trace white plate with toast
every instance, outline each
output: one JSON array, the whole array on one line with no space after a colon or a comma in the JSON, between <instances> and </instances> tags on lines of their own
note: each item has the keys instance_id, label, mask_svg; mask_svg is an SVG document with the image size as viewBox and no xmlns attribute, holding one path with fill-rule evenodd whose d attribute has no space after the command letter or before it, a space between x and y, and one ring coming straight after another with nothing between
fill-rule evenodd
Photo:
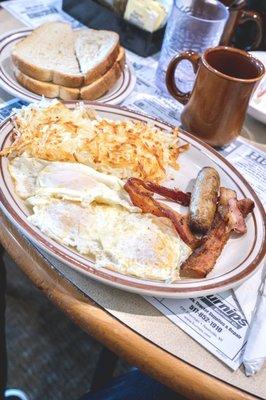
<instances>
[{"instance_id":1,"label":"white plate with toast","mask_svg":"<svg viewBox=\"0 0 266 400\"><path fill-rule=\"evenodd\" d=\"M179 169L170 177L171 187L177 187L186 192L191 190L191 185L200 170L207 166L213 167L219 173L221 186L229 188L235 191L238 199L248 198L254 202L254 209L246 219L247 230L245 234L241 235L232 234L225 246L212 271L203 279L181 279L170 283L166 281L138 278L105 268L97 268L94 262L89 258L77 252L73 248L60 243L51 238L40 229L28 221L29 212L17 194L9 171L9 161L7 157L0 157L0 199L2 209L23 233L38 246L57 259L90 278L121 289L145 295L175 298L197 297L226 290L239 285L256 271L262 263L266 251L265 240L265 211L255 192L236 169L216 151L189 133L179 130L179 145L189 144L189 150L181 154L178 159ZM133 121L137 123L143 122L161 130L163 135L170 135L174 127L166 123L139 113L114 106L85 102L85 106L92 107L100 117L115 121ZM11 119L7 119L0 125L0 152L14 142L14 126ZM75 102L69 102L65 104L72 110L75 106ZM134 234L131 241L124 254L133 246ZM166 203L171 207L173 202Z\"/></svg>"},{"instance_id":2,"label":"white plate with toast","mask_svg":"<svg viewBox=\"0 0 266 400\"><path fill-rule=\"evenodd\" d=\"M15 75L18 71L13 65L11 57L11 53L16 43L25 38L33 31L29 28L22 28L24 29L15 30L7 33L0 38L0 86L6 91L12 95L28 102L31 102L42 99L42 95L35 93L29 89L33 86L35 92L43 93L44 97L58 97L55 95L47 96L47 93L56 93L56 87L53 83L38 81L24 74L20 73L20 79L23 79L23 85L19 83ZM126 59L124 68L120 77L106 93L96 100L102 103L114 104L120 104L133 90L136 82L136 78L134 70L130 63ZM78 99L79 96L75 94L75 88L65 88L68 89L65 100L70 100L73 92L76 97L72 99ZM93 87L89 88L89 92L95 91L95 83L93 83ZM105 82L101 82L97 85L101 90L101 88Z\"/></svg>"}]
</instances>

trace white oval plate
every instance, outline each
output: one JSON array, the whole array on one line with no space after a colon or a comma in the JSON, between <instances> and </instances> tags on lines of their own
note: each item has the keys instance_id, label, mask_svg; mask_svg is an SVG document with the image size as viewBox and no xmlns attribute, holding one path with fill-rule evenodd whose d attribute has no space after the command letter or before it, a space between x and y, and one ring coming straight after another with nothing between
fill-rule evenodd
<instances>
[{"instance_id":1,"label":"white oval plate","mask_svg":"<svg viewBox=\"0 0 266 400\"><path fill-rule=\"evenodd\" d=\"M264 77L260 83L258 88L255 91L250 101L248 109L248 114L252 116L252 117L265 124L266 124L266 108L263 112L262 107L258 107L258 105L256 101L256 95L260 87L266 87L266 76L264 76ZM264 64L264 65L266 69L266 51L253 51L249 53L254 57L258 59Z\"/></svg>"},{"instance_id":2,"label":"white oval plate","mask_svg":"<svg viewBox=\"0 0 266 400\"><path fill-rule=\"evenodd\" d=\"M30 224L27 219L28 212L20 199L16 196L11 178L7 167L9 161L5 158L0 159L0 199L2 208L25 235L43 249L57 259L83 273L89 277L110 285L126 290L136 292L143 295L154 295L162 297L183 298L200 296L219 292L238 285L254 273L265 255L265 213L263 207L254 191L234 167L218 153L206 144L189 134L181 130L180 135L180 143L190 143L190 149L179 157L180 168L175 174L173 185L182 189L186 190L190 181L195 178L201 168L208 165L216 168L221 178L221 185L236 190L239 199L247 196L255 202L254 212L247 219L247 234L230 238L212 272L204 279L187 279L171 284L140 279L135 278L104 269L96 269L93 262L79 254L49 238L38 229ZM172 127L165 123L133 111L113 106L87 102L103 117L116 120L130 119L150 122L167 132L171 131ZM0 126L0 150L10 144L13 127L8 118ZM74 107L75 102L65 102L70 108Z\"/></svg>"},{"instance_id":3,"label":"white oval plate","mask_svg":"<svg viewBox=\"0 0 266 400\"><path fill-rule=\"evenodd\" d=\"M0 37L0 86L6 91L12 95L28 102L32 102L41 99L41 96L28 90L18 83L14 75L12 66L11 53L12 49L16 42L29 35L33 30L29 28L23 28L23 29L11 31ZM136 82L136 78L134 70L130 63L127 61L122 75L111 89L103 96L96 100L102 103L114 104L120 104L133 90Z\"/></svg>"}]
</instances>

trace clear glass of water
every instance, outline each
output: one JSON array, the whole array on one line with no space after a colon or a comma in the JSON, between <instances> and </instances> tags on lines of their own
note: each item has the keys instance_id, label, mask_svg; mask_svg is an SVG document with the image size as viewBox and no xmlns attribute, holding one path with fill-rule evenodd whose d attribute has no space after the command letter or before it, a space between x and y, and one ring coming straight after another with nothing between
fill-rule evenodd
<instances>
[{"instance_id":1,"label":"clear glass of water","mask_svg":"<svg viewBox=\"0 0 266 400\"><path fill-rule=\"evenodd\" d=\"M172 11L169 17L156 73L156 85L163 93L168 94L165 82L166 70L171 59L176 55L186 50L193 50L202 53L208 48L218 45L226 22L229 16L229 12L223 4L216 0L174 0ZM187 61L182 61L177 69L176 78L177 86L184 92L189 91L192 87L195 76L193 72L191 64Z\"/></svg>"}]
</instances>

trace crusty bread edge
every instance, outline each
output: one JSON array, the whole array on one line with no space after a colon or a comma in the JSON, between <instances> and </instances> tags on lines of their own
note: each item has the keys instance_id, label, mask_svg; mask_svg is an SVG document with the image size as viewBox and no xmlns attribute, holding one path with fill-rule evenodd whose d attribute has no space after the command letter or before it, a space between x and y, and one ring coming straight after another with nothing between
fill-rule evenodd
<instances>
[{"instance_id":1,"label":"crusty bread edge","mask_svg":"<svg viewBox=\"0 0 266 400\"><path fill-rule=\"evenodd\" d=\"M117 59L118 62L122 71L125 69L126 59L125 50L124 48L120 46L119 49L119 53Z\"/></svg>"},{"instance_id":2,"label":"crusty bread edge","mask_svg":"<svg viewBox=\"0 0 266 400\"><path fill-rule=\"evenodd\" d=\"M84 78L83 74L65 74L67 73L53 71L24 61L17 53L15 48L12 53L12 61L14 64L20 71L28 76L40 81L47 82L51 82L65 86L76 88L82 86L84 82Z\"/></svg>"},{"instance_id":3,"label":"crusty bread edge","mask_svg":"<svg viewBox=\"0 0 266 400\"><path fill-rule=\"evenodd\" d=\"M11 55L13 63L20 71L28 76L40 81L47 82L52 82L61 86L77 88L84 85L88 85L98 79L106 73L112 66L115 63L118 56L120 47L119 42L119 35L114 32L112 33L117 35L117 43L113 47L107 57L99 64L94 68L87 73L73 74L68 74L63 72L55 71L46 68L40 67L31 63L27 62L17 54L15 45ZM23 39L17 43L21 43L24 39ZM79 61L76 54L77 61Z\"/></svg>"},{"instance_id":4,"label":"crusty bread edge","mask_svg":"<svg viewBox=\"0 0 266 400\"><path fill-rule=\"evenodd\" d=\"M83 100L93 100L97 99L105 94L117 81L120 77L124 68L125 62L125 53L124 49L120 46L118 56L115 63L113 65L103 76L94 82L81 88L80 91L80 98Z\"/></svg>"},{"instance_id":5,"label":"crusty bread edge","mask_svg":"<svg viewBox=\"0 0 266 400\"><path fill-rule=\"evenodd\" d=\"M117 35L117 42L110 51L106 58L100 63L98 64L92 69L86 73L84 73L84 85L88 85L93 82L100 78L113 66L117 59L119 54L120 48L119 40L119 36L117 33L113 32L111 33ZM76 56L79 63L79 60L76 53ZM109 31L104 31L107 32Z\"/></svg>"},{"instance_id":6,"label":"crusty bread edge","mask_svg":"<svg viewBox=\"0 0 266 400\"><path fill-rule=\"evenodd\" d=\"M54 98L58 97L64 100L74 100L79 99L80 93L79 88L73 88L60 86L51 82L45 82L37 80L31 77L26 75L20 71L15 67L14 73L17 80L23 87L32 92L41 95L43 95L48 98Z\"/></svg>"},{"instance_id":7,"label":"crusty bread edge","mask_svg":"<svg viewBox=\"0 0 266 400\"><path fill-rule=\"evenodd\" d=\"M74 88L80 88L83 84L84 86L84 74L76 74L76 75L61 73L63 72L53 71L53 77L52 79L53 83L64 86Z\"/></svg>"},{"instance_id":8,"label":"crusty bread edge","mask_svg":"<svg viewBox=\"0 0 266 400\"><path fill-rule=\"evenodd\" d=\"M48 69L42 68L39 67L30 63L26 62L17 54L15 50L13 50L11 55L13 64L22 72L25 74L38 80L47 82L52 81L52 71Z\"/></svg>"},{"instance_id":9,"label":"crusty bread edge","mask_svg":"<svg viewBox=\"0 0 266 400\"><path fill-rule=\"evenodd\" d=\"M63 100L76 100L80 98L84 100L94 100L102 96L114 85L121 75L125 64L125 53L124 48L120 47L118 56L115 63L113 65L104 75L94 82L81 88L74 88L62 86L49 82L45 82L37 80L25 74L18 69L14 67L14 73L17 80L23 87L32 92L50 98L60 97Z\"/></svg>"},{"instance_id":10,"label":"crusty bread edge","mask_svg":"<svg viewBox=\"0 0 266 400\"><path fill-rule=\"evenodd\" d=\"M12 61L17 68L23 73L32 78L40 81L47 82L55 83L61 85L76 88L82 86L84 82L84 78L83 74L79 74L73 75L60 72L53 71L45 68L39 67L33 64L26 62L17 54L15 49L12 54Z\"/></svg>"}]
</instances>

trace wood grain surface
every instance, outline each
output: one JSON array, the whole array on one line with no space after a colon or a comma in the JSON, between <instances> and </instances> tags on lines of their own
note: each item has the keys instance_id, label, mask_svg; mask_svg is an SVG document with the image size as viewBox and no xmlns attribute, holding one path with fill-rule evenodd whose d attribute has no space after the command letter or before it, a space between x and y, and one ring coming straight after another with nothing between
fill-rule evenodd
<instances>
[{"instance_id":1,"label":"wood grain surface","mask_svg":"<svg viewBox=\"0 0 266 400\"><path fill-rule=\"evenodd\" d=\"M0 240L3 246L16 263L39 289L59 308L70 318L85 331L118 355L158 380L189 399L196 400L250 400L256 398L246 393L241 391L205 373L175 357L153 344L124 325L98 306L56 272L46 261L34 247L30 245L27 241L6 218L2 213L0 219L1 226L0 235Z\"/></svg>"}]
</instances>

